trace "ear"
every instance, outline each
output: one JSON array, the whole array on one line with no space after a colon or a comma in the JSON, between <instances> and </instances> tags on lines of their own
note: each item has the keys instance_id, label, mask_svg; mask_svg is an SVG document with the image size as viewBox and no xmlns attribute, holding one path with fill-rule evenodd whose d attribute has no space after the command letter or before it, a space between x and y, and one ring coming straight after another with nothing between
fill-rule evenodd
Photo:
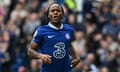
<instances>
[{"instance_id":1,"label":"ear","mask_svg":"<svg viewBox=\"0 0 120 72\"><path fill-rule=\"evenodd\" d=\"M48 18L50 18L49 13L48 16L47 14Z\"/></svg>"}]
</instances>

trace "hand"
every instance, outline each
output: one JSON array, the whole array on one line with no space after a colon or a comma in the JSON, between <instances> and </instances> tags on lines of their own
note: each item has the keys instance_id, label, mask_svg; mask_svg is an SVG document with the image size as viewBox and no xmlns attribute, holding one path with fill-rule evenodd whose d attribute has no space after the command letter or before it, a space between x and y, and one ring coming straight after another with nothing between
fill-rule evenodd
<instances>
[{"instance_id":1,"label":"hand","mask_svg":"<svg viewBox=\"0 0 120 72\"><path fill-rule=\"evenodd\" d=\"M80 58L79 57L77 58L72 59L71 66L73 68L77 66L80 61Z\"/></svg>"},{"instance_id":2,"label":"hand","mask_svg":"<svg viewBox=\"0 0 120 72\"><path fill-rule=\"evenodd\" d=\"M47 64L51 64L51 56L46 54L39 54L39 58L41 59L43 63Z\"/></svg>"}]
</instances>

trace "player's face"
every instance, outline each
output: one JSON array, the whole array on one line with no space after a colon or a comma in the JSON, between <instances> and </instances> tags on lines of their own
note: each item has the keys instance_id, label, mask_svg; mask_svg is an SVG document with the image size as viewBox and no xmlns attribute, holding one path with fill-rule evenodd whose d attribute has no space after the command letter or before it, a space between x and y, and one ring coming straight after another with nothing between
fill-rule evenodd
<instances>
[{"instance_id":1,"label":"player's face","mask_svg":"<svg viewBox=\"0 0 120 72\"><path fill-rule=\"evenodd\" d=\"M63 15L61 7L57 4L54 4L50 6L49 10L48 17L50 20L50 22L55 23L61 22L61 20L63 17Z\"/></svg>"}]
</instances>

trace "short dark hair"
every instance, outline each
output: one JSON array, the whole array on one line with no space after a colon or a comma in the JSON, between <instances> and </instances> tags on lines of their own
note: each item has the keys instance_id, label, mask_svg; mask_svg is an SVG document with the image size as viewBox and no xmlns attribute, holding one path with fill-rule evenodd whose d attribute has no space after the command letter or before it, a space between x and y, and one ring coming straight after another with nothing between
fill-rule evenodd
<instances>
[{"instance_id":1,"label":"short dark hair","mask_svg":"<svg viewBox=\"0 0 120 72\"><path fill-rule=\"evenodd\" d=\"M58 4L61 8L63 14L64 16L64 11L63 7L59 4L55 2L55 3L50 4L48 8L46 14L47 12L47 16L48 16L50 7L54 4Z\"/></svg>"}]
</instances>

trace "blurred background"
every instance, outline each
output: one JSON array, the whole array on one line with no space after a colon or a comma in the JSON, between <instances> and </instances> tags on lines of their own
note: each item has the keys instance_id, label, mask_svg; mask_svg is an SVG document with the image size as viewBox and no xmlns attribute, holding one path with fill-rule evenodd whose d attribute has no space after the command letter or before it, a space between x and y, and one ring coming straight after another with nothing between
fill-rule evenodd
<instances>
[{"instance_id":1,"label":"blurred background","mask_svg":"<svg viewBox=\"0 0 120 72\"><path fill-rule=\"evenodd\" d=\"M33 59L33 60L28 57L26 53L27 48L28 48L34 32L36 28L36 27L44 25L48 23L47 15L46 12L49 5L55 1L63 6L65 14L64 18L63 18L62 22L70 24L74 27L75 31L75 37L73 42L72 43L77 53L80 57L81 58L81 62L73 69L73 72L120 72L120 0L0 0L0 72L38 72L41 68L42 63L39 61Z\"/></svg>"}]
</instances>

